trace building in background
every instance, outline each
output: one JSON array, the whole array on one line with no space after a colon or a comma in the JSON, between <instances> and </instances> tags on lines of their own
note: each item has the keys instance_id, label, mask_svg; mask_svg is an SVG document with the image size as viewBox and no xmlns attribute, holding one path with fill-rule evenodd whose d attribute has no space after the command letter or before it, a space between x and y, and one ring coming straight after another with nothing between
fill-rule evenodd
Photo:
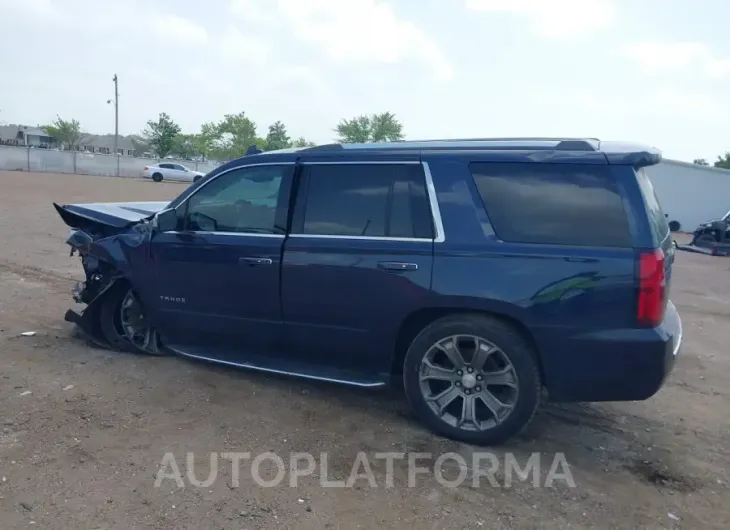
<instances>
[{"instance_id":1,"label":"building in background","mask_svg":"<svg viewBox=\"0 0 730 530\"><path fill-rule=\"evenodd\" d=\"M42 148L60 148L56 139L46 134L44 130L38 127L19 125L0 125L0 145ZM78 150L90 153L101 154L112 154L114 149L114 135L110 134L105 135L83 134L78 144ZM117 151L119 155L132 157L140 156L149 151L149 147L142 138L136 135L122 136L118 137Z\"/></svg>"},{"instance_id":2,"label":"building in background","mask_svg":"<svg viewBox=\"0 0 730 530\"><path fill-rule=\"evenodd\" d=\"M665 159L661 163L646 169L662 207L675 231L692 232L699 224L709 220L723 217L730 209L730 170Z\"/></svg>"},{"instance_id":3,"label":"building in background","mask_svg":"<svg viewBox=\"0 0 730 530\"><path fill-rule=\"evenodd\" d=\"M42 148L53 148L57 145L56 139L50 136L42 129L38 127L15 125L8 125L6 126L0 126L0 143L5 145L28 146Z\"/></svg>"}]
</instances>

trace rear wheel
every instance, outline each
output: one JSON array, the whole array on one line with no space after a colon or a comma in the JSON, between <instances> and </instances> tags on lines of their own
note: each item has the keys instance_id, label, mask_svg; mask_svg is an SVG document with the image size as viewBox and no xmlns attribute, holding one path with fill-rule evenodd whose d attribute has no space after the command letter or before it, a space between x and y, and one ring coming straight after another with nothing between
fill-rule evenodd
<instances>
[{"instance_id":1,"label":"rear wheel","mask_svg":"<svg viewBox=\"0 0 730 530\"><path fill-rule=\"evenodd\" d=\"M157 182L161 182L163 179L163 177L161 173L157 172L156 174L155 172L152 176L153 181Z\"/></svg>"},{"instance_id":2,"label":"rear wheel","mask_svg":"<svg viewBox=\"0 0 730 530\"><path fill-rule=\"evenodd\" d=\"M195 176L193 180L194 183L199 181L202 177L198 175L199 176Z\"/></svg>"},{"instance_id":3,"label":"rear wheel","mask_svg":"<svg viewBox=\"0 0 730 530\"><path fill-rule=\"evenodd\" d=\"M159 354L158 336L154 329L147 320L145 316L144 308L135 291L127 284L119 284L112 287L104 296L99 310L100 327L104 337L113 349L128 352L154 354Z\"/></svg>"},{"instance_id":4,"label":"rear wheel","mask_svg":"<svg viewBox=\"0 0 730 530\"><path fill-rule=\"evenodd\" d=\"M529 344L518 331L498 319L477 315L459 315L439 319L424 329L413 341L406 355L404 366L404 382L407 396L417 416L436 433L461 441L481 445L490 445L503 443L523 429L532 418L539 404L542 384L534 352Z\"/></svg>"}]
</instances>

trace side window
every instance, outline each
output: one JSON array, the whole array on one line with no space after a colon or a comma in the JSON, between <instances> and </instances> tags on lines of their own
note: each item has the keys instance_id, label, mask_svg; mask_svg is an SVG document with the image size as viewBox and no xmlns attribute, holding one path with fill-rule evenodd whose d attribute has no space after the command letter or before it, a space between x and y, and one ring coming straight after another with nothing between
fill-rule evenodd
<instances>
[{"instance_id":1,"label":"side window","mask_svg":"<svg viewBox=\"0 0 730 530\"><path fill-rule=\"evenodd\" d=\"M632 248L632 240L627 217L619 191L606 166L566 164L471 163L470 169L496 235L503 241L525 243Z\"/></svg>"},{"instance_id":2,"label":"side window","mask_svg":"<svg viewBox=\"0 0 730 530\"><path fill-rule=\"evenodd\" d=\"M366 237L433 238L433 226L421 166L413 164L367 164L315 165L309 166L304 191L304 211L300 223L301 233L313 235L325 235Z\"/></svg>"},{"instance_id":3,"label":"side window","mask_svg":"<svg viewBox=\"0 0 730 530\"><path fill-rule=\"evenodd\" d=\"M276 214L282 180L291 170L291 166L260 166L233 170L217 178L203 186L188 199L184 212L182 222L184 230L245 233L284 234L285 227L276 226Z\"/></svg>"}]
</instances>

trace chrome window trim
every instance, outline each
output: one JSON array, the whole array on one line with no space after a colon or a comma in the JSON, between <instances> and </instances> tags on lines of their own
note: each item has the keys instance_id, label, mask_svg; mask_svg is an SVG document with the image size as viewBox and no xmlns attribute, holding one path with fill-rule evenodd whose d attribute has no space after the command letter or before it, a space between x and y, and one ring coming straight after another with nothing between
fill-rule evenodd
<instances>
[{"instance_id":1,"label":"chrome window trim","mask_svg":"<svg viewBox=\"0 0 730 530\"><path fill-rule=\"evenodd\" d=\"M360 236L313 234L291 233L288 237L299 238L328 239L339 240L391 241L402 242L426 242L443 243L445 239L445 233L437 196L433 179L428 162L421 162L413 160L378 161L358 160L350 160L346 161L301 161L300 165L306 166L313 165L421 165L424 171L427 193L435 231L434 238L411 238L376 236ZM220 173L183 197L177 207L182 206L195 194L220 177L234 171L242 169L266 166L294 166L297 162L291 161L289 162L272 162L248 164L242 164L228 169ZM182 232L178 231L170 231L171 234L192 233L206 235L228 235L252 237L286 238L284 234L263 234L239 232L201 231Z\"/></svg>"},{"instance_id":2,"label":"chrome window trim","mask_svg":"<svg viewBox=\"0 0 730 530\"><path fill-rule=\"evenodd\" d=\"M358 236L338 235L291 233L289 237L299 238L357 240L384 241L411 242L428 242L441 243L445 241L445 235L444 228L434 184L430 168L427 162L412 161L372 161L363 160L359 161L343 161L339 162L323 161L311 161L301 162L301 165L421 165L424 171L427 193L435 231L434 238L411 238L376 236Z\"/></svg>"},{"instance_id":3,"label":"chrome window trim","mask_svg":"<svg viewBox=\"0 0 730 530\"><path fill-rule=\"evenodd\" d=\"M423 161L422 164L426 180L427 191L429 199L435 230L435 236L433 240L436 243L443 243L445 240L445 233L439 205L434 183L428 162Z\"/></svg>"},{"instance_id":4,"label":"chrome window trim","mask_svg":"<svg viewBox=\"0 0 730 530\"><path fill-rule=\"evenodd\" d=\"M432 243L434 239L426 238L414 238L396 237L374 236L362 236L340 235L310 234L301 234L290 234L288 237L300 239L322 239L345 240L385 241L409 242Z\"/></svg>"}]
</instances>

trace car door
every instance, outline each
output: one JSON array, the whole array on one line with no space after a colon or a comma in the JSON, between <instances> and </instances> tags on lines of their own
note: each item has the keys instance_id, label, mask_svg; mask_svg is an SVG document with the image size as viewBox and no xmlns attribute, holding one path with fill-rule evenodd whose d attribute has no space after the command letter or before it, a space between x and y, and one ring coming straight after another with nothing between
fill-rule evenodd
<instances>
[{"instance_id":1,"label":"car door","mask_svg":"<svg viewBox=\"0 0 730 530\"><path fill-rule=\"evenodd\" d=\"M173 231L156 234L150 244L151 260L155 269L155 283L145 303L153 308L153 317L166 343L178 349L217 359L234 361L251 352L260 353L277 349L282 335L282 322L280 302L280 269L293 164L248 165L223 172L197 189L177 207L178 227Z\"/></svg>"},{"instance_id":2,"label":"car door","mask_svg":"<svg viewBox=\"0 0 730 530\"><path fill-rule=\"evenodd\" d=\"M192 176L186 167L180 164L173 164L174 169L175 169L178 180L185 181L192 181Z\"/></svg>"},{"instance_id":3,"label":"car door","mask_svg":"<svg viewBox=\"0 0 730 530\"><path fill-rule=\"evenodd\" d=\"M284 320L292 342L290 353L296 360L354 373L380 373L388 371L397 333L401 323L418 309L426 306L430 297L434 232L423 169L418 161L343 163L301 159L302 167L290 237L285 242L282 272L282 303Z\"/></svg>"},{"instance_id":4,"label":"car door","mask_svg":"<svg viewBox=\"0 0 730 530\"><path fill-rule=\"evenodd\" d=\"M160 163L158 167L163 176L163 180L174 180L174 172L172 169L172 164L166 163Z\"/></svg>"}]
</instances>

